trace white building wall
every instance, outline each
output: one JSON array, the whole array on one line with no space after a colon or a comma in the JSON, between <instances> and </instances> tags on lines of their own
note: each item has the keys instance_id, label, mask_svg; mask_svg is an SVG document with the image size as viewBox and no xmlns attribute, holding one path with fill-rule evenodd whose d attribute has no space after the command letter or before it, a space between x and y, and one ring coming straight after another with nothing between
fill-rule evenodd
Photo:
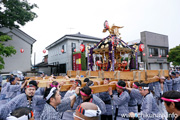
<instances>
[{"instance_id":1,"label":"white building wall","mask_svg":"<svg viewBox=\"0 0 180 120\"><path fill-rule=\"evenodd\" d=\"M6 42L5 41L5 45L10 45L14 46L14 47L16 50L16 54L11 56L12 57L3 57L4 59L5 65L3 70L0 71L3 72L10 72L14 70L19 70L23 72L30 71L31 69L31 45L23 40L23 39L18 36L17 36L11 32L11 33L7 34L13 37L11 38L14 40L10 40ZM20 49L24 49L24 53L22 53L21 54Z\"/></svg>"}]
</instances>

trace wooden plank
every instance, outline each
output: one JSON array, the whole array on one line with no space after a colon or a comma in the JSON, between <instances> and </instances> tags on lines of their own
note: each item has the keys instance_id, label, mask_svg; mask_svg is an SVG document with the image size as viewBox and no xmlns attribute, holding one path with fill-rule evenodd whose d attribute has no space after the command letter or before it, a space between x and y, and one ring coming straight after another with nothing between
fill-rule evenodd
<instances>
[{"instance_id":1,"label":"wooden plank","mask_svg":"<svg viewBox=\"0 0 180 120\"><path fill-rule=\"evenodd\" d=\"M84 75L82 76L86 77L86 71L80 71L79 74L79 76Z\"/></svg>"},{"instance_id":2,"label":"wooden plank","mask_svg":"<svg viewBox=\"0 0 180 120\"><path fill-rule=\"evenodd\" d=\"M67 76L71 76L71 70L68 70L67 72Z\"/></svg>"},{"instance_id":3,"label":"wooden plank","mask_svg":"<svg viewBox=\"0 0 180 120\"><path fill-rule=\"evenodd\" d=\"M76 71L71 71L71 76L69 77L76 77Z\"/></svg>"},{"instance_id":4,"label":"wooden plank","mask_svg":"<svg viewBox=\"0 0 180 120\"><path fill-rule=\"evenodd\" d=\"M120 72L120 79L123 80L133 80L133 72L132 71L128 71L126 72Z\"/></svg>"},{"instance_id":5,"label":"wooden plank","mask_svg":"<svg viewBox=\"0 0 180 120\"><path fill-rule=\"evenodd\" d=\"M61 91L68 91L72 86L72 84L66 84L62 86L60 90Z\"/></svg>"},{"instance_id":6,"label":"wooden plank","mask_svg":"<svg viewBox=\"0 0 180 120\"><path fill-rule=\"evenodd\" d=\"M90 76L98 76L98 72L100 71L90 71Z\"/></svg>"},{"instance_id":7,"label":"wooden plank","mask_svg":"<svg viewBox=\"0 0 180 120\"><path fill-rule=\"evenodd\" d=\"M168 77L169 75L169 70L161 70L160 75L161 76Z\"/></svg>"},{"instance_id":8,"label":"wooden plank","mask_svg":"<svg viewBox=\"0 0 180 120\"><path fill-rule=\"evenodd\" d=\"M91 90L92 88L93 94L96 93L108 91L109 87L112 87L112 90L115 90L116 87L114 83L113 85L104 85L90 86Z\"/></svg>"},{"instance_id":9,"label":"wooden plank","mask_svg":"<svg viewBox=\"0 0 180 120\"><path fill-rule=\"evenodd\" d=\"M56 76L56 79L63 79L63 76Z\"/></svg>"},{"instance_id":10,"label":"wooden plank","mask_svg":"<svg viewBox=\"0 0 180 120\"><path fill-rule=\"evenodd\" d=\"M147 78L151 78L155 76L159 76L159 70L147 70Z\"/></svg>"},{"instance_id":11,"label":"wooden plank","mask_svg":"<svg viewBox=\"0 0 180 120\"><path fill-rule=\"evenodd\" d=\"M104 71L104 78L114 78L115 76L114 77L114 72L106 71Z\"/></svg>"},{"instance_id":12,"label":"wooden plank","mask_svg":"<svg viewBox=\"0 0 180 120\"><path fill-rule=\"evenodd\" d=\"M135 74L134 78L135 76L135 81L145 81L146 79L146 75L145 71L137 71L136 70Z\"/></svg>"}]
</instances>

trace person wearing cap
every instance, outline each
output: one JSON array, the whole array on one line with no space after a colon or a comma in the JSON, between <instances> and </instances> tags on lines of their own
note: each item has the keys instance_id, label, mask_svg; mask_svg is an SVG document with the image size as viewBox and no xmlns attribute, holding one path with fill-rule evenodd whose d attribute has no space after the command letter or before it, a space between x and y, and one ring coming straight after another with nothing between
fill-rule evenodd
<instances>
[{"instance_id":1,"label":"person wearing cap","mask_svg":"<svg viewBox=\"0 0 180 120\"><path fill-rule=\"evenodd\" d=\"M147 120L160 120L161 118L160 119L158 115L159 111L159 110L156 102L151 92L150 92L148 84L143 83L139 85L139 90L140 94L144 97L142 102L141 111L138 115L138 113L129 112L131 113L129 113L131 117L139 117L140 119Z\"/></svg>"},{"instance_id":2,"label":"person wearing cap","mask_svg":"<svg viewBox=\"0 0 180 120\"><path fill-rule=\"evenodd\" d=\"M34 120L34 114L31 108L25 107L21 107L16 109L11 113L10 113L8 117L7 116L6 120Z\"/></svg>"},{"instance_id":3,"label":"person wearing cap","mask_svg":"<svg viewBox=\"0 0 180 120\"><path fill-rule=\"evenodd\" d=\"M180 91L180 81L179 72L175 72L171 73L173 80L172 78L173 82L173 90L176 91Z\"/></svg>"},{"instance_id":4,"label":"person wearing cap","mask_svg":"<svg viewBox=\"0 0 180 120\"><path fill-rule=\"evenodd\" d=\"M101 116L101 120L112 120L112 111L111 107L112 109L111 104L111 98L109 94L109 92L100 92L99 94L99 98L105 103L106 109L106 113L102 114ZM109 78L104 78L103 80L103 84L106 85L110 84L109 83Z\"/></svg>"},{"instance_id":5,"label":"person wearing cap","mask_svg":"<svg viewBox=\"0 0 180 120\"><path fill-rule=\"evenodd\" d=\"M42 113L40 117L40 120L61 120L62 118L62 112L65 112L66 110L70 110L73 105L74 104L72 104L76 97L78 92L79 92L79 88L76 89L76 93L73 95L69 97L65 98L61 100L61 95L59 94L59 90L55 87L51 87L53 88L47 88L44 95L44 99L46 100L46 104L45 105Z\"/></svg>"},{"instance_id":6,"label":"person wearing cap","mask_svg":"<svg viewBox=\"0 0 180 120\"><path fill-rule=\"evenodd\" d=\"M115 119L118 120L127 120L130 118L127 116L125 116L129 114L128 105L128 103L130 99L129 93L125 90L126 88L126 83L124 81L120 80L116 83L116 86L117 94L113 94L111 86L108 91L110 96L111 96L112 100L113 100L113 104L115 109L114 108L115 112Z\"/></svg>"},{"instance_id":7,"label":"person wearing cap","mask_svg":"<svg viewBox=\"0 0 180 120\"><path fill-rule=\"evenodd\" d=\"M34 115L36 120L38 120L43 109L45 102L45 101L42 96L35 95L36 87L36 86L32 84L28 84L25 89L25 93L23 93L17 96L12 99L6 104L4 106L0 108L0 119L4 119L3 120L8 116L8 114L17 108L22 107L28 107L33 109ZM28 82L31 83L31 82L32 81ZM32 83L34 83L33 81Z\"/></svg>"},{"instance_id":8,"label":"person wearing cap","mask_svg":"<svg viewBox=\"0 0 180 120\"><path fill-rule=\"evenodd\" d=\"M169 92L165 92L162 96L161 98L164 102L164 104L166 108L167 112L171 114L172 115L167 117L175 117L174 120L180 120L180 92L176 91L167 91Z\"/></svg>"},{"instance_id":9,"label":"person wearing cap","mask_svg":"<svg viewBox=\"0 0 180 120\"><path fill-rule=\"evenodd\" d=\"M100 120L101 111L99 107L93 103L89 102L85 102L83 103L78 106L73 114L74 120Z\"/></svg>"}]
</instances>

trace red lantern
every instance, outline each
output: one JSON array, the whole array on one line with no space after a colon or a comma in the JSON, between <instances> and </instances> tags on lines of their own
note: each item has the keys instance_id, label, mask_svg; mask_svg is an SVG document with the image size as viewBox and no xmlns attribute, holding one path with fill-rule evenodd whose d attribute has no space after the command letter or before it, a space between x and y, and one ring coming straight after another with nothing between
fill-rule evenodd
<instances>
[{"instance_id":1,"label":"red lantern","mask_svg":"<svg viewBox=\"0 0 180 120\"><path fill-rule=\"evenodd\" d=\"M139 46L139 50L141 53L144 49L144 44L140 44Z\"/></svg>"},{"instance_id":2,"label":"red lantern","mask_svg":"<svg viewBox=\"0 0 180 120\"><path fill-rule=\"evenodd\" d=\"M85 51L85 45L81 44L80 47L80 51L83 52Z\"/></svg>"},{"instance_id":3,"label":"red lantern","mask_svg":"<svg viewBox=\"0 0 180 120\"><path fill-rule=\"evenodd\" d=\"M158 56L161 58L161 55Z\"/></svg>"},{"instance_id":4,"label":"red lantern","mask_svg":"<svg viewBox=\"0 0 180 120\"><path fill-rule=\"evenodd\" d=\"M46 50L43 50L44 55L46 52Z\"/></svg>"},{"instance_id":5,"label":"red lantern","mask_svg":"<svg viewBox=\"0 0 180 120\"><path fill-rule=\"evenodd\" d=\"M64 53L64 50L62 48L61 52Z\"/></svg>"},{"instance_id":6,"label":"red lantern","mask_svg":"<svg viewBox=\"0 0 180 120\"><path fill-rule=\"evenodd\" d=\"M104 23L104 27L107 31L109 29L109 25L107 19Z\"/></svg>"},{"instance_id":7,"label":"red lantern","mask_svg":"<svg viewBox=\"0 0 180 120\"><path fill-rule=\"evenodd\" d=\"M143 57L144 56L147 54L143 53Z\"/></svg>"},{"instance_id":8,"label":"red lantern","mask_svg":"<svg viewBox=\"0 0 180 120\"><path fill-rule=\"evenodd\" d=\"M167 59L169 56L170 55L167 55Z\"/></svg>"},{"instance_id":9,"label":"red lantern","mask_svg":"<svg viewBox=\"0 0 180 120\"><path fill-rule=\"evenodd\" d=\"M76 52L76 49L74 49L74 52Z\"/></svg>"},{"instance_id":10,"label":"red lantern","mask_svg":"<svg viewBox=\"0 0 180 120\"><path fill-rule=\"evenodd\" d=\"M150 54L150 57L152 57L152 54Z\"/></svg>"},{"instance_id":11,"label":"red lantern","mask_svg":"<svg viewBox=\"0 0 180 120\"><path fill-rule=\"evenodd\" d=\"M128 61L122 61L121 66L125 67L125 65L126 67L128 63L126 62Z\"/></svg>"},{"instance_id":12,"label":"red lantern","mask_svg":"<svg viewBox=\"0 0 180 120\"><path fill-rule=\"evenodd\" d=\"M102 64L102 63L99 59L96 63L97 66L101 66L99 65Z\"/></svg>"},{"instance_id":13,"label":"red lantern","mask_svg":"<svg viewBox=\"0 0 180 120\"><path fill-rule=\"evenodd\" d=\"M24 51L24 49L21 49L20 52L23 53Z\"/></svg>"}]
</instances>

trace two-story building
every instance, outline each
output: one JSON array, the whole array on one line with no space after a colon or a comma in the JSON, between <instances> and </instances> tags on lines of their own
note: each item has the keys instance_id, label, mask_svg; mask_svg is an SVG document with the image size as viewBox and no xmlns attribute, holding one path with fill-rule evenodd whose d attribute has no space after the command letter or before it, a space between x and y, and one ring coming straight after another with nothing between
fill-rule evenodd
<instances>
[{"instance_id":1,"label":"two-story building","mask_svg":"<svg viewBox=\"0 0 180 120\"><path fill-rule=\"evenodd\" d=\"M16 28L10 29L3 27L4 28L0 28L0 31L7 34L8 35L13 39L2 43L6 46L14 46L14 47L16 50L16 54L9 57L3 57L5 63L4 67L5 68L0 71L2 73L7 73L11 72L15 70L18 70L24 72L31 71L31 65L32 67L31 61L31 57L33 45L36 41L36 40L21 30ZM21 50L22 48L23 52Z\"/></svg>"},{"instance_id":2,"label":"two-story building","mask_svg":"<svg viewBox=\"0 0 180 120\"><path fill-rule=\"evenodd\" d=\"M128 42L129 45L132 45L136 43L136 45L143 44L144 44L144 51L142 52L138 51L138 63L144 62L145 66L146 64L145 68L151 70L168 69L169 69L169 63L167 61L168 54L169 48L168 36L166 35L159 34L151 32L145 31L143 32L141 32L141 37L140 39Z\"/></svg>"},{"instance_id":3,"label":"two-story building","mask_svg":"<svg viewBox=\"0 0 180 120\"><path fill-rule=\"evenodd\" d=\"M65 73L68 71L66 70L72 70L73 66L72 62L72 56L75 48L77 50L75 51L80 51L80 45L83 43L86 47L87 45L92 46L94 46L94 43L98 43L101 39L102 40L101 38L91 37L93 36L84 35L80 33L76 33L78 34L71 34L65 35L59 39L48 46L46 48L48 51L48 66L52 67L51 68L51 74L54 73L54 74ZM85 50L86 56L87 58L87 50ZM63 49L63 52L60 51Z\"/></svg>"}]
</instances>

